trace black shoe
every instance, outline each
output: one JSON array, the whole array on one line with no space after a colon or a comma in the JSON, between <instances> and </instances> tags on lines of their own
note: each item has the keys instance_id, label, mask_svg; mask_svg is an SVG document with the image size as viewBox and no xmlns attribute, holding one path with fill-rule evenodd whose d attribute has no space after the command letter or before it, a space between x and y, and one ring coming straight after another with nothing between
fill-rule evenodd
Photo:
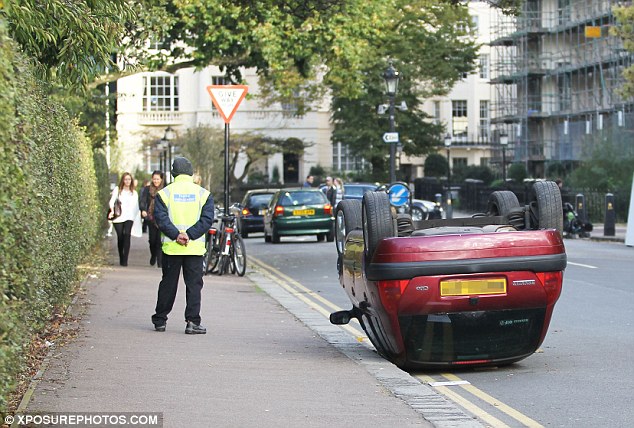
<instances>
[{"instance_id":1,"label":"black shoe","mask_svg":"<svg viewBox=\"0 0 634 428\"><path fill-rule=\"evenodd\" d=\"M186 334L206 334L206 328L200 325L201 324L196 324L192 322L187 322L187 325L185 331Z\"/></svg>"},{"instance_id":2,"label":"black shoe","mask_svg":"<svg viewBox=\"0 0 634 428\"><path fill-rule=\"evenodd\" d=\"M128 263L126 262L120 262L120 266L125 266L123 267L128 266Z\"/></svg>"},{"instance_id":3,"label":"black shoe","mask_svg":"<svg viewBox=\"0 0 634 428\"><path fill-rule=\"evenodd\" d=\"M155 330L155 331L162 332L166 331L166 324L154 324Z\"/></svg>"},{"instance_id":4,"label":"black shoe","mask_svg":"<svg viewBox=\"0 0 634 428\"><path fill-rule=\"evenodd\" d=\"M156 262L156 258L155 256L151 256L150 261L150 265L153 266L154 266L154 265Z\"/></svg>"}]
</instances>

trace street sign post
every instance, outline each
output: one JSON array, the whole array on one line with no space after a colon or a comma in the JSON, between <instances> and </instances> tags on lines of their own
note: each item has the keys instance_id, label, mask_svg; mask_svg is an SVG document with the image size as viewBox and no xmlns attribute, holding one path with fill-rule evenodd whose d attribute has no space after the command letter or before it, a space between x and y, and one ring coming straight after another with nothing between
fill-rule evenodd
<instances>
[{"instance_id":1,"label":"street sign post","mask_svg":"<svg viewBox=\"0 0 634 428\"><path fill-rule=\"evenodd\" d=\"M211 85L206 88L211 98L214 105L225 122L224 161L224 204L225 214L229 214L228 210L229 204L229 124L239 105L246 95L248 91L248 86L244 85Z\"/></svg>"},{"instance_id":2,"label":"street sign post","mask_svg":"<svg viewBox=\"0 0 634 428\"><path fill-rule=\"evenodd\" d=\"M383 134L383 141L386 143L398 143L399 141L399 136L398 132L387 132Z\"/></svg>"}]
</instances>

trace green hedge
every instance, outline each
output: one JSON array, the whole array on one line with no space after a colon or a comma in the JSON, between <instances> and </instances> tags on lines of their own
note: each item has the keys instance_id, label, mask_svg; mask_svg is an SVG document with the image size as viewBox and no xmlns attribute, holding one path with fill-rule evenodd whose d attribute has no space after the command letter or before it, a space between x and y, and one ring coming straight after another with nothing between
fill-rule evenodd
<instances>
[{"instance_id":1,"label":"green hedge","mask_svg":"<svg viewBox=\"0 0 634 428\"><path fill-rule=\"evenodd\" d=\"M91 145L80 128L71 120L64 108L46 98L40 83L33 76L31 67L8 37L4 25L0 22L0 211L0 373L0 408L6 408L7 397L15 386L16 376L23 367L24 358L33 337L41 332L55 311L67 304L77 280L76 267L94 246L100 234L103 214L100 205Z\"/></svg>"}]
</instances>

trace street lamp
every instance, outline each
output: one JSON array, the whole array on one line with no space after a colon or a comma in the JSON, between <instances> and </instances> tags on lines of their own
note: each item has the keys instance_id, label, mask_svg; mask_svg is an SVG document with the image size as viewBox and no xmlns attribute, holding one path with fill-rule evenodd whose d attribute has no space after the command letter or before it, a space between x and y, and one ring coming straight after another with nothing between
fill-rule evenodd
<instances>
[{"instance_id":1,"label":"street lamp","mask_svg":"<svg viewBox=\"0 0 634 428\"><path fill-rule=\"evenodd\" d=\"M167 158L164 153L164 159L166 162L166 167L164 171L166 175L169 174L169 181L172 181L171 169L172 157L172 149L171 142L175 137L175 131L169 125L165 131L163 138L161 141L167 149Z\"/></svg>"},{"instance_id":2,"label":"street lamp","mask_svg":"<svg viewBox=\"0 0 634 428\"><path fill-rule=\"evenodd\" d=\"M447 178L447 201L446 218L451 219L453 215L452 206L451 180L451 171L450 150L452 142L452 135L448 133L444 138L444 144L446 148L447 152L447 161L448 165Z\"/></svg>"},{"instance_id":3,"label":"street lamp","mask_svg":"<svg viewBox=\"0 0 634 428\"><path fill-rule=\"evenodd\" d=\"M390 133L395 133L395 97L398 89L398 85L400 77L400 73L394 68L390 60L388 67L383 74L383 79L384 77L386 88L386 92L389 98L389 119ZM395 156L396 142L390 142L390 182L396 182L395 171Z\"/></svg>"},{"instance_id":4,"label":"street lamp","mask_svg":"<svg viewBox=\"0 0 634 428\"><path fill-rule=\"evenodd\" d=\"M508 146L508 136L503 129L499 134L499 140L500 144L502 147L502 161L503 183L506 188L507 183L506 178L506 155L505 155L507 144Z\"/></svg>"}]
</instances>

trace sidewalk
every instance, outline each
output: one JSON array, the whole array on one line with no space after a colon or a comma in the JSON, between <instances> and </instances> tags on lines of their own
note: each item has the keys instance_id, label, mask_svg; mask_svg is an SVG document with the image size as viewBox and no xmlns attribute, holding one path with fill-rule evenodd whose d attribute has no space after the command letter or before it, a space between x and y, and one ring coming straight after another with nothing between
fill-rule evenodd
<instances>
[{"instance_id":1,"label":"sidewalk","mask_svg":"<svg viewBox=\"0 0 634 428\"><path fill-rule=\"evenodd\" d=\"M184 285L181 281L175 306L164 333L155 332L150 319L155 303L160 270L149 265L149 252L145 238L134 240L128 267L111 266L104 269L99 278L87 279L84 292L73 309L85 308L78 337L68 345L54 350L48 360L40 380L33 384L34 391L26 405L26 413L47 412L162 412L164 427L333 427L356 426L378 427L399 426L480 426L425 385L410 385L411 378L354 340L350 335L333 326L341 337L340 344L348 349L347 356L297 319L251 280L258 275L250 271L246 277L209 275L205 277L201 315L208 334L192 336L184 334ZM395 382L424 402L425 397L435 403L435 408L425 411L454 413L454 423L433 425L423 417L424 413L394 395L374 373L395 377ZM111 244L111 262L115 262L116 249Z\"/></svg>"}]
</instances>

